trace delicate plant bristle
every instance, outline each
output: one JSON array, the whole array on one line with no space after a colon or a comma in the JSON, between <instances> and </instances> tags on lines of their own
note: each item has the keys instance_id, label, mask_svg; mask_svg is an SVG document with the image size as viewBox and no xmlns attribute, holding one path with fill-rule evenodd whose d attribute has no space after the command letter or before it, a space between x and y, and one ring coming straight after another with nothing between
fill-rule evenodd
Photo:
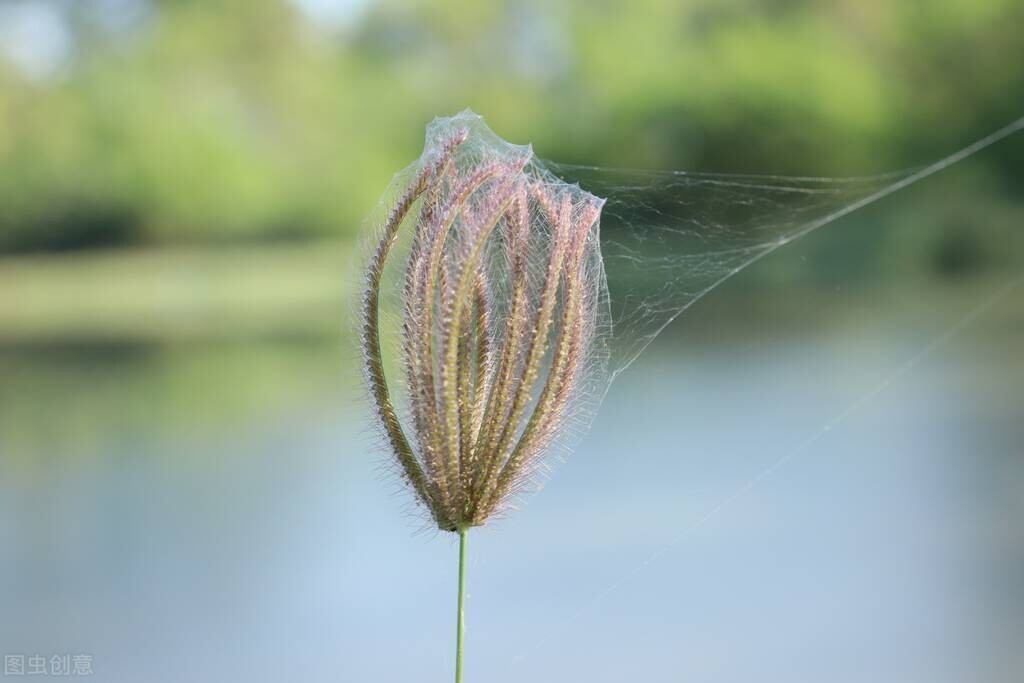
<instances>
[{"instance_id":1,"label":"delicate plant bristle","mask_svg":"<svg viewBox=\"0 0 1024 683\"><path fill-rule=\"evenodd\" d=\"M482 524L520 491L563 422L593 342L598 304L584 252L596 246L600 201L576 188L552 182L528 171L529 152L517 156L459 154L470 133L460 128L443 141L434 157L423 164L388 215L368 265L362 309L362 343L369 391L390 447L405 479L442 530L457 531ZM404 223L415 222L403 279L401 341L405 401L413 439L409 439L394 405L382 362L379 304L385 266Z\"/></svg>"}]
</instances>

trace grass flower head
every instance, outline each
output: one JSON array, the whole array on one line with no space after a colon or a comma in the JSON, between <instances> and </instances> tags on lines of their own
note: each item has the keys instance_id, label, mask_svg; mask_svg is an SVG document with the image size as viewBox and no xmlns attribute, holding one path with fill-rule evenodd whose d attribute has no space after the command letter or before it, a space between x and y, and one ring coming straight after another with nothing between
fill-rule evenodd
<instances>
[{"instance_id":1,"label":"grass flower head","mask_svg":"<svg viewBox=\"0 0 1024 683\"><path fill-rule=\"evenodd\" d=\"M552 441L583 402L575 400L585 389L587 373L600 365L600 337L607 303L598 240L598 220L603 201L544 172L534 161L530 148L509 145L494 136L473 115L465 114L433 123L423 158L386 218L369 261L362 305L362 342L368 386L378 418L403 475L440 529L455 531L482 524L534 481ZM381 350L380 299L385 266L403 229L410 232L411 240L401 280L401 383L386 377Z\"/></svg>"}]
</instances>

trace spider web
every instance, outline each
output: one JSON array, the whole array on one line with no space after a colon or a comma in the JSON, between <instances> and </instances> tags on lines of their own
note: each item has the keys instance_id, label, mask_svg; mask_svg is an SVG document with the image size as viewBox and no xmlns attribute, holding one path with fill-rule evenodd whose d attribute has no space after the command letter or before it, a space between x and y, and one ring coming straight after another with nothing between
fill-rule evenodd
<instances>
[{"instance_id":1,"label":"spider web","mask_svg":"<svg viewBox=\"0 0 1024 683\"><path fill-rule=\"evenodd\" d=\"M607 199L601 217L600 249L606 272L611 323L608 345L608 384L643 352L662 330L698 300L754 262L798 238L946 168L1024 128L1024 116L984 138L936 162L920 168L869 177L829 178L657 172L562 164L533 157L526 171L559 182L577 183L583 191ZM474 147L505 153L529 153L529 147L510 144L491 131L480 116L467 109L455 116L435 119L428 127L424 159L450 133L460 127L468 128Z\"/></svg>"},{"instance_id":2,"label":"spider web","mask_svg":"<svg viewBox=\"0 0 1024 683\"><path fill-rule=\"evenodd\" d=\"M660 333L692 304L750 264L825 221L833 214L909 175L905 173L871 178L843 179L705 175L684 173L658 173L549 165L557 175L574 180L589 191L608 198L602 216L601 248L608 277L613 323L611 377L625 370Z\"/></svg>"},{"instance_id":3,"label":"spider web","mask_svg":"<svg viewBox=\"0 0 1024 683\"><path fill-rule=\"evenodd\" d=\"M466 134L453 163L463 171L495 163L519 163L523 177L581 198L604 199L593 248L588 248L587 280L593 287L594 312L592 339L579 374L579 380L551 449L565 456L585 433L615 377L629 367L658 335L694 303L751 264L800 237L940 171L1024 128L1024 116L959 151L921 168L868 177L832 178L657 172L561 164L537 157L530 146L507 142L491 130L481 117L468 109L451 117L435 118L427 127L422 157L395 175L368 222L378 227L398 197L456 135ZM382 279L381 309L385 340L401 338L402 270L410 252L411 232L400 230L394 256L388 259ZM507 309L509 285L496 277L493 295L498 338L503 334L502 312ZM543 270L545 249L541 248L531 266L534 281ZM409 407L399 390L398 410L404 422L409 422ZM455 245L464 226L459 218L453 229ZM532 209L530 222L544 232ZM401 372L387 373L401 385ZM488 257L502 262L499 248ZM367 254L375 242L362 249Z\"/></svg>"}]
</instances>

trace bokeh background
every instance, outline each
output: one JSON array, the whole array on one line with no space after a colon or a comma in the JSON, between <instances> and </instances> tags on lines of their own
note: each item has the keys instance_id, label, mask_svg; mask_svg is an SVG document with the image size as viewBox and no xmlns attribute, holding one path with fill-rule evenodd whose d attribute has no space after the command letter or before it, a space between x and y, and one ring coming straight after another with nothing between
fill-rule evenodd
<instances>
[{"instance_id":1,"label":"bokeh background","mask_svg":"<svg viewBox=\"0 0 1024 683\"><path fill-rule=\"evenodd\" d=\"M3 0L0 11L0 652L18 657L88 654L96 681L447 680L452 666L455 554L451 539L426 532L386 476L367 428L347 321L360 225L394 172L418 157L427 121L472 106L498 134L559 162L619 167L800 175L868 175L927 164L1024 114L1024 5L1017 0L841 0L395 2L379 0ZM467 675L470 680L1011 682L1024 676L1024 285L1024 136L1018 135L941 174L791 244L720 286L673 324L613 386L592 432L529 506L472 538Z\"/></svg>"}]
</instances>

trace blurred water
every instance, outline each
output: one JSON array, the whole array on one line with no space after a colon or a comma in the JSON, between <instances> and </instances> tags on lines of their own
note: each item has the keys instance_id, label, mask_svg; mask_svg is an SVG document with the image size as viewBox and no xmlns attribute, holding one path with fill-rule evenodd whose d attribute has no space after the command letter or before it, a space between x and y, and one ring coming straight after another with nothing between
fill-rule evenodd
<instances>
[{"instance_id":1,"label":"blurred water","mask_svg":"<svg viewBox=\"0 0 1024 683\"><path fill-rule=\"evenodd\" d=\"M470 537L467 680L708 681L1018 681L1024 674L1024 532L1024 365L1019 297L1016 291L900 376L892 374L968 310L974 298L947 302L918 317L863 315L846 303L844 321L794 331L784 324L727 327L713 305L696 311L677 337L665 337L614 385L590 434L530 505ZM269 354L230 346L196 367L189 349L175 351L171 361L150 353L3 355L8 377L19 377L18 396L5 395L6 434L0 474L0 649L6 654L90 653L97 681L444 681L452 671L455 546L451 538L426 531L381 469L364 427L364 410L345 387L355 376L334 349L285 346ZM287 391L252 383L272 368L298 384ZM255 395L267 397L245 417L218 412ZM816 433L819 437L766 476L764 471ZM9 418L17 402L32 398L35 412ZM881 296L867 310L909 310ZM239 355L244 373L219 375ZM140 373L165 379L138 383ZM96 403L116 408L93 414ZM174 384L192 373L196 383Z\"/></svg>"}]
</instances>

